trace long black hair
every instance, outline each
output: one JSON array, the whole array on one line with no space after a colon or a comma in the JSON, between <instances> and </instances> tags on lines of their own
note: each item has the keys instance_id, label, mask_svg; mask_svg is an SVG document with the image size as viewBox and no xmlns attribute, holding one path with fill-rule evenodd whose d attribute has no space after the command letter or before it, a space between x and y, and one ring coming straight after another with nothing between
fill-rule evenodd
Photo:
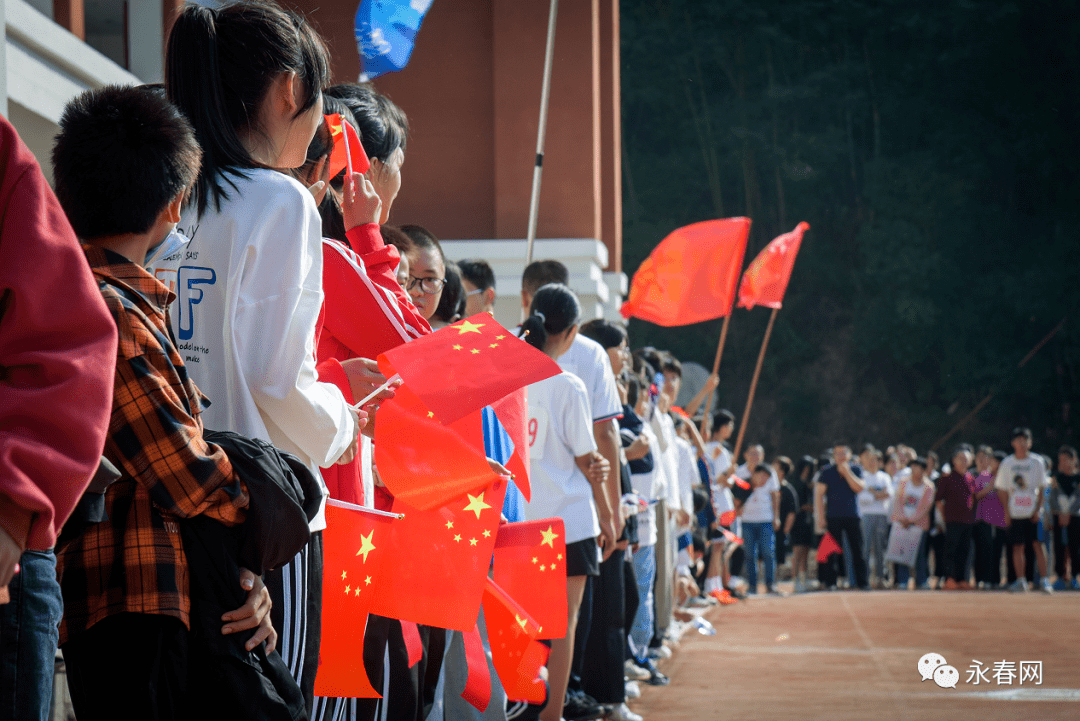
<instances>
[{"instance_id":1,"label":"long black hair","mask_svg":"<svg viewBox=\"0 0 1080 721\"><path fill-rule=\"evenodd\" d=\"M606 350L620 346L628 338L625 328L621 325L605 319L593 319L583 325L580 330L581 335L596 341Z\"/></svg>"},{"instance_id":2,"label":"long black hair","mask_svg":"<svg viewBox=\"0 0 1080 721\"><path fill-rule=\"evenodd\" d=\"M566 285L553 283L543 286L534 294L530 308L530 315L521 326L522 337L531 345L543 352L549 336L561 333L578 323L581 311L577 297Z\"/></svg>"},{"instance_id":3,"label":"long black hair","mask_svg":"<svg viewBox=\"0 0 1080 721\"><path fill-rule=\"evenodd\" d=\"M216 209L228 195L225 183L235 188L235 183L224 175L240 176L244 170L262 166L252 158L239 138L242 130L260 131L252 125L275 77L284 72L295 72L305 94L298 115L312 108L331 79L328 53L324 42L303 18L270 2L235 2L216 9L190 4L180 11L170 33L166 55L166 88L169 100L182 110L192 124L203 152L202 167L192 196L201 217L212 199Z\"/></svg>"}]
</instances>

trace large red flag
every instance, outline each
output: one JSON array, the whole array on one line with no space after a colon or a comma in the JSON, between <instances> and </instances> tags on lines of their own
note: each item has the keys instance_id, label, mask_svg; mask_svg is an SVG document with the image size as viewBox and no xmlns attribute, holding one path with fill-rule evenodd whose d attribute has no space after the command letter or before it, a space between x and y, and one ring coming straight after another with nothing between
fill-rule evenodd
<instances>
[{"instance_id":1,"label":"large red flag","mask_svg":"<svg viewBox=\"0 0 1080 721\"><path fill-rule=\"evenodd\" d=\"M635 273L627 301L622 305L621 312L625 318L635 317L663 326L678 326L705 321L728 315L732 307L751 223L750 219L741 217L700 222L674 230L656 247Z\"/></svg>"},{"instance_id":2,"label":"large red flag","mask_svg":"<svg viewBox=\"0 0 1080 721\"><path fill-rule=\"evenodd\" d=\"M539 677L540 669L547 661L549 651L548 647L536 640L538 629L536 621L494 581L486 579L483 606L493 664L509 699L513 701L526 701L539 705L544 703L546 696L546 684Z\"/></svg>"},{"instance_id":3,"label":"large red flag","mask_svg":"<svg viewBox=\"0 0 1080 721\"><path fill-rule=\"evenodd\" d=\"M565 564L566 545L563 521L559 517L534 521L504 524L500 527L494 551L494 580L535 619L539 627L537 637L543 639L555 639L564 637L567 629L567 580Z\"/></svg>"},{"instance_id":4,"label":"large red flag","mask_svg":"<svg viewBox=\"0 0 1080 721\"><path fill-rule=\"evenodd\" d=\"M376 698L380 696L371 685L363 663L364 634L370 607L391 550L387 541L391 524L401 522L386 515L329 498L326 507L326 528L323 533L323 561L322 638L314 693L322 696Z\"/></svg>"},{"instance_id":5,"label":"large red flag","mask_svg":"<svg viewBox=\"0 0 1080 721\"><path fill-rule=\"evenodd\" d=\"M428 511L423 511L398 499L394 500L392 510L405 516L391 524L386 543L394 555L376 588L371 613L447 629L469 631L475 626L490 565L508 479L498 476L491 484L476 492L463 494L445 505Z\"/></svg>"},{"instance_id":6,"label":"large red flag","mask_svg":"<svg viewBox=\"0 0 1080 721\"><path fill-rule=\"evenodd\" d=\"M789 282L793 267L804 233L810 226L805 222L800 222L793 231L780 235L769 243L750 264L743 275L738 294L738 307L749 309L759 305L775 309L780 308Z\"/></svg>"},{"instance_id":7,"label":"large red flag","mask_svg":"<svg viewBox=\"0 0 1080 721\"><path fill-rule=\"evenodd\" d=\"M484 454L482 418L479 409L449 425L441 424L406 384L398 387L394 398L384 402L379 409L375 429L375 461L381 480L396 499L425 511L441 506L464 493L484 488L496 478Z\"/></svg>"},{"instance_id":8,"label":"large red flag","mask_svg":"<svg viewBox=\"0 0 1080 721\"><path fill-rule=\"evenodd\" d=\"M561 369L550 357L516 337L485 312L474 316L392 349L378 357L379 366L388 378L398 373L410 388L441 422L450 423L499 400L513 391L560 373Z\"/></svg>"},{"instance_id":9,"label":"large red flag","mask_svg":"<svg viewBox=\"0 0 1080 721\"><path fill-rule=\"evenodd\" d=\"M353 173L364 173L370 168L370 163L359 137L351 124L343 120L338 113L324 115L331 134L333 146L329 160L329 177L333 178L351 164Z\"/></svg>"}]
</instances>

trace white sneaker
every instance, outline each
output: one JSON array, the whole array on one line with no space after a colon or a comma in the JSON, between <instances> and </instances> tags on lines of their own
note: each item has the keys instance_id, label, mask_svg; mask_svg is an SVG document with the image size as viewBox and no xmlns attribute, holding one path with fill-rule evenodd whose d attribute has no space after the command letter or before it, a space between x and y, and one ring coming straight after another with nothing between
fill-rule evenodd
<instances>
[{"instance_id":1,"label":"white sneaker","mask_svg":"<svg viewBox=\"0 0 1080 721\"><path fill-rule=\"evenodd\" d=\"M624 702L618 706L615 706L607 718L616 721L643 721L643 717L632 712Z\"/></svg>"},{"instance_id":2,"label":"white sneaker","mask_svg":"<svg viewBox=\"0 0 1080 721\"><path fill-rule=\"evenodd\" d=\"M635 681L626 681L624 687L626 699L638 699L641 695L640 685Z\"/></svg>"},{"instance_id":3,"label":"white sneaker","mask_svg":"<svg viewBox=\"0 0 1080 721\"><path fill-rule=\"evenodd\" d=\"M805 583L800 579L797 579L794 584L794 593L805 593L807 590Z\"/></svg>"},{"instance_id":4,"label":"white sneaker","mask_svg":"<svg viewBox=\"0 0 1080 721\"><path fill-rule=\"evenodd\" d=\"M669 647L661 645L660 647L650 648L648 654L650 658L657 659L669 659L673 655Z\"/></svg>"},{"instance_id":5,"label":"white sneaker","mask_svg":"<svg viewBox=\"0 0 1080 721\"><path fill-rule=\"evenodd\" d=\"M1054 594L1054 589L1051 584L1049 579L1045 577L1041 579L1041 591L1046 594Z\"/></svg>"},{"instance_id":6,"label":"white sneaker","mask_svg":"<svg viewBox=\"0 0 1080 721\"><path fill-rule=\"evenodd\" d=\"M651 673L646 669L640 667L630 660L627 660L624 664L624 673L626 678L631 681L647 680L651 678Z\"/></svg>"}]
</instances>

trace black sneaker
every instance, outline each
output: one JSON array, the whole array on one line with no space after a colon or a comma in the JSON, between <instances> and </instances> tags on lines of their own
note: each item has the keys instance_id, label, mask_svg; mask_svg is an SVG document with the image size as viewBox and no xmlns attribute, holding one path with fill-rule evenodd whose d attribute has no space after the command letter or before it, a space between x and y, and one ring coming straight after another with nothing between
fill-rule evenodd
<instances>
[{"instance_id":1,"label":"black sneaker","mask_svg":"<svg viewBox=\"0 0 1080 721\"><path fill-rule=\"evenodd\" d=\"M566 699L564 704L562 716L568 721L590 721L603 718L606 710L601 706L595 703L591 704L579 697L575 696L571 696Z\"/></svg>"},{"instance_id":2,"label":"black sneaker","mask_svg":"<svg viewBox=\"0 0 1080 721\"><path fill-rule=\"evenodd\" d=\"M649 671L651 675L646 681L647 684L654 686L667 686L671 680L657 669L653 659L647 658L644 663L638 662L639 666Z\"/></svg>"}]
</instances>

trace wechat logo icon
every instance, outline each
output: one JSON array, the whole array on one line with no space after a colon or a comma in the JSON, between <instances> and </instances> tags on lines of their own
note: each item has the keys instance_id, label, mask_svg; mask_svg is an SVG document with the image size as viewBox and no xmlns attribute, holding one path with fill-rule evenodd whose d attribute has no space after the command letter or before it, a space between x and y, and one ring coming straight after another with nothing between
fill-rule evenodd
<instances>
[{"instance_id":1,"label":"wechat logo icon","mask_svg":"<svg viewBox=\"0 0 1080 721\"><path fill-rule=\"evenodd\" d=\"M935 653L927 653L918 660L918 670L923 681L931 679L941 688L955 688L959 678L959 672L955 667L948 665L946 660L942 655Z\"/></svg>"}]
</instances>

